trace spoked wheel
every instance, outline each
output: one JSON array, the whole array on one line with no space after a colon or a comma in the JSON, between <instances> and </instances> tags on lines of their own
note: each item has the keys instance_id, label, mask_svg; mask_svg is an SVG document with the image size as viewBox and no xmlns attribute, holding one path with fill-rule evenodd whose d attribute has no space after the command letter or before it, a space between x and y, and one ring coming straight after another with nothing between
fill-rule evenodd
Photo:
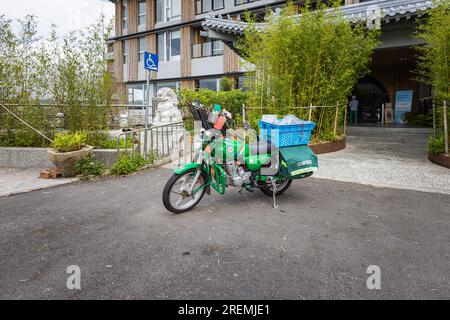
<instances>
[{"instance_id":1,"label":"spoked wheel","mask_svg":"<svg viewBox=\"0 0 450 320\"><path fill-rule=\"evenodd\" d=\"M190 210L198 204L205 194L206 189L202 188L191 195L187 194L192 185L196 172L195 168L180 174L175 174L169 179L164 189L162 198L164 206L172 213L179 214ZM203 171L193 189L194 191L204 185L207 180L206 174Z\"/></svg>"},{"instance_id":2,"label":"spoked wheel","mask_svg":"<svg viewBox=\"0 0 450 320\"><path fill-rule=\"evenodd\" d=\"M290 186L292 182L292 179L286 179L284 180L280 180L276 182L276 189L277 187L276 195L280 195L286 191ZM270 183L266 184L260 185L260 190L265 194L268 196L273 196L273 188L271 184Z\"/></svg>"}]
</instances>

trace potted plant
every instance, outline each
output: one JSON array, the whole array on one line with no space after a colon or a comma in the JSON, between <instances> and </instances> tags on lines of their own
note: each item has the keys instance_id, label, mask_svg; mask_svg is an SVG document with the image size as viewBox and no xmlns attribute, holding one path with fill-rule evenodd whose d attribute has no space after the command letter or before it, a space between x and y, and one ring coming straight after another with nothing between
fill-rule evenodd
<instances>
[{"instance_id":1,"label":"potted plant","mask_svg":"<svg viewBox=\"0 0 450 320\"><path fill-rule=\"evenodd\" d=\"M73 133L68 132L66 133L58 133L55 137L52 144L53 148L48 150L50 160L61 174L64 177L72 177L76 175L75 165L93 151L93 147L86 144L87 137L86 133L77 131Z\"/></svg>"}]
</instances>

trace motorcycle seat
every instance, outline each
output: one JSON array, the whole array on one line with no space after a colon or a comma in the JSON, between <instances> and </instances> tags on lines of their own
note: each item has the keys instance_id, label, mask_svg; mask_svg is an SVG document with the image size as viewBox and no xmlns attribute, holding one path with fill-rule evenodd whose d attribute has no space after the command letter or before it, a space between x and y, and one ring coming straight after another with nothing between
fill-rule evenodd
<instances>
[{"instance_id":1,"label":"motorcycle seat","mask_svg":"<svg viewBox=\"0 0 450 320\"><path fill-rule=\"evenodd\" d=\"M251 155L266 154L270 154L272 149L275 150L276 148L277 147L270 142L266 140L260 140L260 141L249 144L249 151Z\"/></svg>"}]
</instances>

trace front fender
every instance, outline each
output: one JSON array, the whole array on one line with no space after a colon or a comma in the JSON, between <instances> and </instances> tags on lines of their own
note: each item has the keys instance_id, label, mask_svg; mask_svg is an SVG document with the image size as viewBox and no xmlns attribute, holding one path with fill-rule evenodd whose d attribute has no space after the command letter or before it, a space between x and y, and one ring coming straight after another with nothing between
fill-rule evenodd
<instances>
[{"instance_id":1,"label":"front fender","mask_svg":"<svg viewBox=\"0 0 450 320\"><path fill-rule=\"evenodd\" d=\"M181 174L192 169L197 169L201 166L200 165L199 163L187 163L189 164L185 164L183 167L179 168L175 168L174 170L175 174Z\"/></svg>"}]
</instances>

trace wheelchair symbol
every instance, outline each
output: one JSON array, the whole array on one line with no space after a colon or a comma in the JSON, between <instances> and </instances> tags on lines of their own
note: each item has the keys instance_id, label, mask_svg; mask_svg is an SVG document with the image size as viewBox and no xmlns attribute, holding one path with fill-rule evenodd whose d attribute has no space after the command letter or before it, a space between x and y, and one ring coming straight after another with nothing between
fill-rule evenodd
<instances>
[{"instance_id":1,"label":"wheelchair symbol","mask_svg":"<svg viewBox=\"0 0 450 320\"><path fill-rule=\"evenodd\" d=\"M147 53L145 59L145 68L149 70L156 71L158 70L158 59L157 55L153 55L149 53Z\"/></svg>"},{"instance_id":2,"label":"wheelchair symbol","mask_svg":"<svg viewBox=\"0 0 450 320\"><path fill-rule=\"evenodd\" d=\"M156 64L155 63L152 59L150 55L147 60L147 67L150 68L156 68Z\"/></svg>"}]
</instances>

